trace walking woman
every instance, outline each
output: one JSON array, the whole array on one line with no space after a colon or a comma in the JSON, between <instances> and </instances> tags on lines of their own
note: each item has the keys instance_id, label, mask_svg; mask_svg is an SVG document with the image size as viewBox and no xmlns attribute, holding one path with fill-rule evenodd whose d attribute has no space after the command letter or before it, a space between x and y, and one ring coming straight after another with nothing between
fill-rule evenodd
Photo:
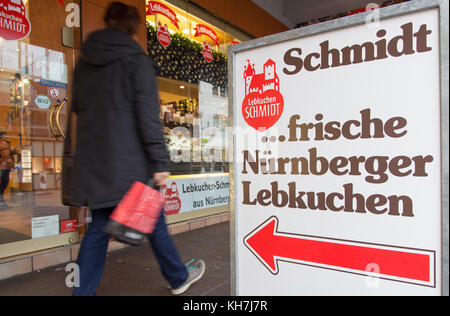
<instances>
[{"instance_id":1,"label":"walking woman","mask_svg":"<svg viewBox=\"0 0 450 316\"><path fill-rule=\"evenodd\" d=\"M103 274L109 237L103 230L112 212L135 181L147 183L150 178L159 186L165 185L169 175L168 153L164 140L159 115L159 99L153 63L133 38L141 22L138 10L134 7L118 2L114 2L108 7L105 17L106 28L91 34L83 45L81 57L74 70L72 112L76 117L76 144L70 181L65 181L71 196L71 205L91 207L92 220L82 242L77 262L80 269L80 287L74 290L74 296L94 296ZM204 275L205 263L201 260L196 261L193 267L187 269L181 260L173 242L168 233L163 211L150 240L163 275L171 286L173 294L181 294ZM71 145L71 137L66 137L65 152Z\"/></svg>"}]
</instances>

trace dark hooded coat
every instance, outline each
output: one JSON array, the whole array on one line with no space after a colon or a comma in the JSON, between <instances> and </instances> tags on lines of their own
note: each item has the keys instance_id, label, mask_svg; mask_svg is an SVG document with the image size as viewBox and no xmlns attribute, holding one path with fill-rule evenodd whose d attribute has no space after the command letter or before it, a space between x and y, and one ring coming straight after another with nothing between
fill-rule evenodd
<instances>
[{"instance_id":1,"label":"dark hooded coat","mask_svg":"<svg viewBox=\"0 0 450 316\"><path fill-rule=\"evenodd\" d=\"M71 205L86 206L96 209L116 206L135 181L147 183L154 172L168 172L168 155L159 118L160 107L153 62L133 39L125 33L114 29L105 29L92 33L83 45L81 57L74 70L72 108L77 117L76 136L76 144L70 183ZM70 144L67 136L65 151Z\"/></svg>"}]
</instances>

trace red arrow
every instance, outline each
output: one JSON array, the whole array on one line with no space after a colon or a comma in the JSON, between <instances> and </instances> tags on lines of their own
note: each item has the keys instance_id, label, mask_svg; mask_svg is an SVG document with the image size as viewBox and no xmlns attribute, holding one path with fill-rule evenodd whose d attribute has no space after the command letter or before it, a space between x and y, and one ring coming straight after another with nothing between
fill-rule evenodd
<instances>
[{"instance_id":1,"label":"red arrow","mask_svg":"<svg viewBox=\"0 0 450 316\"><path fill-rule=\"evenodd\" d=\"M278 261L283 261L345 272L367 275L373 275L368 268L376 264L379 268L379 278L430 286L434 281L431 276L434 268L435 255L434 251L412 249L392 246L372 244L352 241L283 233L278 232L278 221L277 217L271 217L246 237L243 242L249 249L266 267L272 274L279 274Z\"/></svg>"}]
</instances>

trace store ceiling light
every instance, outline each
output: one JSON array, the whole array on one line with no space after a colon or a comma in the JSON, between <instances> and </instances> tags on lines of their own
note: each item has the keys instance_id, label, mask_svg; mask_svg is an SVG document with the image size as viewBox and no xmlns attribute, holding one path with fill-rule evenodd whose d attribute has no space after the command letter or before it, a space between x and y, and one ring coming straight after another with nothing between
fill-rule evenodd
<instances>
[{"instance_id":1,"label":"store ceiling light","mask_svg":"<svg viewBox=\"0 0 450 316\"><path fill-rule=\"evenodd\" d=\"M185 89L185 86L180 86L180 89Z\"/></svg>"}]
</instances>

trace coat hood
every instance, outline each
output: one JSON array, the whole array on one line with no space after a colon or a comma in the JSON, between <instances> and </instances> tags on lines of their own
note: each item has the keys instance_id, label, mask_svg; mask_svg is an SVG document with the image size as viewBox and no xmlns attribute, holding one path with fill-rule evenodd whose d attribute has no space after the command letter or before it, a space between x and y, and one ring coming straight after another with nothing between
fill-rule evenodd
<instances>
[{"instance_id":1,"label":"coat hood","mask_svg":"<svg viewBox=\"0 0 450 316\"><path fill-rule=\"evenodd\" d=\"M140 54L145 54L138 43L133 40L130 36L118 30L108 28L93 32L86 40L82 47L82 60L91 65L100 66L106 65L128 56Z\"/></svg>"}]
</instances>

